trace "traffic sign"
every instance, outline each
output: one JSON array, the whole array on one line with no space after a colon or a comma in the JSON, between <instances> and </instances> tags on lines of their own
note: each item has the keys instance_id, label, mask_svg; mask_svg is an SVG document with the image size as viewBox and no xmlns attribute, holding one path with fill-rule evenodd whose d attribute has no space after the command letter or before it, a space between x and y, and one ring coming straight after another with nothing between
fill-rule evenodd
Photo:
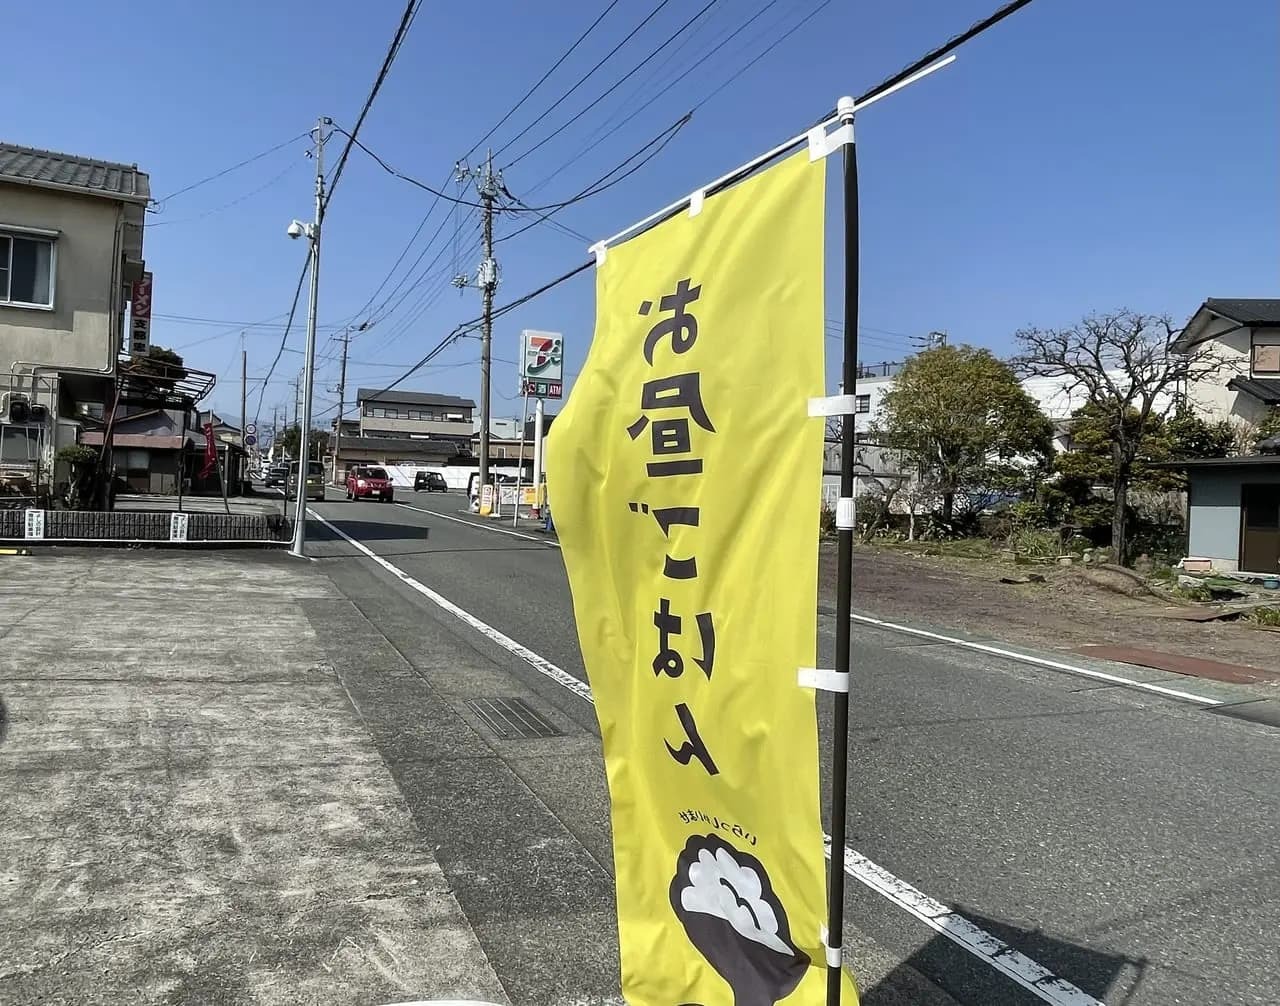
<instances>
[{"instance_id":1,"label":"traffic sign","mask_svg":"<svg viewBox=\"0 0 1280 1006\"><path fill-rule=\"evenodd\" d=\"M245 436L244 441L244 445L247 447L255 446L257 442L256 436L251 433Z\"/></svg>"},{"instance_id":2,"label":"traffic sign","mask_svg":"<svg viewBox=\"0 0 1280 1006\"><path fill-rule=\"evenodd\" d=\"M248 423L245 428L246 434L251 435L255 435L257 432L257 427L255 423Z\"/></svg>"}]
</instances>

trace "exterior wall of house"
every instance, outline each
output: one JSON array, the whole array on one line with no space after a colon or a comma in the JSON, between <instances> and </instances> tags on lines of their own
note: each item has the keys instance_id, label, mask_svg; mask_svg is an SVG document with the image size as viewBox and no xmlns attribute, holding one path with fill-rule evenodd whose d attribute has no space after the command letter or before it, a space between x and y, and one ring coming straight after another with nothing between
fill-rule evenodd
<instances>
[{"instance_id":1,"label":"exterior wall of house","mask_svg":"<svg viewBox=\"0 0 1280 1006\"><path fill-rule=\"evenodd\" d=\"M1255 426L1265 417L1266 409L1251 396L1229 388L1228 384L1234 377L1249 377L1254 332L1226 319L1216 317L1207 326L1202 336L1204 340L1192 350L1193 366L1197 368L1209 367L1212 371L1203 377L1189 382L1187 390L1188 400L1194 410L1208 420L1217 421L1228 419L1242 425ZM1259 330L1257 334L1262 340L1268 339L1268 333Z\"/></svg>"},{"instance_id":2,"label":"exterior wall of house","mask_svg":"<svg viewBox=\"0 0 1280 1006\"><path fill-rule=\"evenodd\" d=\"M1280 471L1255 467L1219 469L1200 469L1190 471L1188 539L1188 556L1212 559L1215 567L1225 571L1239 570L1241 548L1242 488L1244 484L1280 484Z\"/></svg>"},{"instance_id":3,"label":"exterior wall of house","mask_svg":"<svg viewBox=\"0 0 1280 1006\"><path fill-rule=\"evenodd\" d=\"M468 440L471 435L471 422L394 419L373 416L362 418L360 435L369 437L405 435L427 437L447 437Z\"/></svg>"},{"instance_id":4,"label":"exterior wall of house","mask_svg":"<svg viewBox=\"0 0 1280 1006\"><path fill-rule=\"evenodd\" d=\"M57 369L101 371L105 378L113 374L123 321L124 302L121 255L124 220L123 205L109 200L0 182L0 232L7 226L59 232L54 242L52 309L0 306L0 401L7 405L7 394L17 392L49 409L50 421L39 428L41 481L45 481L57 448L75 442L76 425L60 421L60 404L66 404ZM51 370L34 373L30 364L50 365Z\"/></svg>"},{"instance_id":5,"label":"exterior wall of house","mask_svg":"<svg viewBox=\"0 0 1280 1006\"><path fill-rule=\"evenodd\" d=\"M106 199L0 183L0 231L7 225L59 231L55 244L53 306L52 310L0 306L0 373L7 375L14 360L48 363L60 367L113 371L120 334L123 299L121 273L122 205Z\"/></svg>"}]
</instances>

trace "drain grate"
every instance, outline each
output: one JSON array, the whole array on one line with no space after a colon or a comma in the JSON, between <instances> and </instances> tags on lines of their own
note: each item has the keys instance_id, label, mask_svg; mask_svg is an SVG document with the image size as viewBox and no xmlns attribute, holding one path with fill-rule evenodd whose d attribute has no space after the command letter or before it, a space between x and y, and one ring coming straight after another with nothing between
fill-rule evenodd
<instances>
[{"instance_id":1,"label":"drain grate","mask_svg":"<svg viewBox=\"0 0 1280 1006\"><path fill-rule=\"evenodd\" d=\"M486 725L497 737L505 739L518 738L530 739L563 736L563 732L539 714L523 699L512 697L469 699L468 704Z\"/></svg>"}]
</instances>

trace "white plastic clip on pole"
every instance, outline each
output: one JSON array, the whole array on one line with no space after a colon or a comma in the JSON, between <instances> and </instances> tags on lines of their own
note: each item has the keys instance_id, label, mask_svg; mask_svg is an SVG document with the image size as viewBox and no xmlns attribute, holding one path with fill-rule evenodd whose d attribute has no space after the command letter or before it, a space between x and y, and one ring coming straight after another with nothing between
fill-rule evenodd
<instances>
[{"instance_id":1,"label":"white plastic clip on pole","mask_svg":"<svg viewBox=\"0 0 1280 1006\"><path fill-rule=\"evenodd\" d=\"M850 673L820 668L799 668L797 676L799 686L836 693L849 693Z\"/></svg>"},{"instance_id":2,"label":"white plastic clip on pole","mask_svg":"<svg viewBox=\"0 0 1280 1006\"><path fill-rule=\"evenodd\" d=\"M856 414L856 396L851 394L845 394L827 397L813 398L808 399L808 417L816 417L847 416Z\"/></svg>"},{"instance_id":3,"label":"white plastic clip on pole","mask_svg":"<svg viewBox=\"0 0 1280 1006\"><path fill-rule=\"evenodd\" d=\"M838 498L835 519L837 530L856 530L856 506L855 499L851 497Z\"/></svg>"},{"instance_id":4,"label":"white plastic clip on pole","mask_svg":"<svg viewBox=\"0 0 1280 1006\"><path fill-rule=\"evenodd\" d=\"M829 941L829 932L825 925L820 928L820 939L824 949L826 962L829 967L840 967L842 964L842 946L832 946Z\"/></svg>"}]
</instances>

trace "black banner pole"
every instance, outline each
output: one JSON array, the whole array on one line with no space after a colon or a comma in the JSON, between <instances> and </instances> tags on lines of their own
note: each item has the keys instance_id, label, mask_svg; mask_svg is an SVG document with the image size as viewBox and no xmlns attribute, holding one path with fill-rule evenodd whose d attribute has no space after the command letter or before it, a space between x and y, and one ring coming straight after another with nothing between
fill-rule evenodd
<instances>
[{"instance_id":1,"label":"black banner pole","mask_svg":"<svg viewBox=\"0 0 1280 1006\"><path fill-rule=\"evenodd\" d=\"M845 259L843 395L855 395L858 363L859 269L859 223L856 145L852 135L853 101L842 98L840 124L850 127L850 137L843 149L844 253ZM842 947L844 880L844 853L846 828L849 691L833 692L834 704L831 777L832 795L831 799L828 928L827 944L833 951ZM838 560L835 672L849 676L851 638L853 525L852 512L855 453L855 418L851 411L842 418L840 500L837 506ZM838 952L828 957L827 1006L840 1006L842 971Z\"/></svg>"}]
</instances>

